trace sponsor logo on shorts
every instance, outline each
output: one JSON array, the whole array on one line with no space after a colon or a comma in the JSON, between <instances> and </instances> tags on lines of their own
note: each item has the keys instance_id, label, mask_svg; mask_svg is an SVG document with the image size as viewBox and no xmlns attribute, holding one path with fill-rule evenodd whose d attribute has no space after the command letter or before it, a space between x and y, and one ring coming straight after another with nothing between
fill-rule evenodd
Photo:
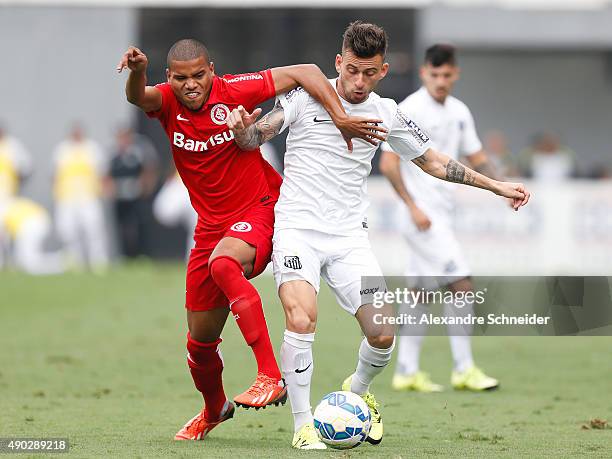
<instances>
[{"instance_id":1,"label":"sponsor logo on shorts","mask_svg":"<svg viewBox=\"0 0 612 459\"><path fill-rule=\"evenodd\" d=\"M360 295L371 295L379 291L380 287L378 286L379 287L371 288L367 288L363 290L360 290Z\"/></svg>"},{"instance_id":2,"label":"sponsor logo on shorts","mask_svg":"<svg viewBox=\"0 0 612 459\"><path fill-rule=\"evenodd\" d=\"M252 225L247 222L238 222L233 225L232 225L231 229L232 231L241 232L248 232L252 230Z\"/></svg>"},{"instance_id":3,"label":"sponsor logo on shorts","mask_svg":"<svg viewBox=\"0 0 612 459\"><path fill-rule=\"evenodd\" d=\"M285 256L284 259L284 266L288 268L297 270L302 268L302 265L300 260L298 256Z\"/></svg>"},{"instance_id":4,"label":"sponsor logo on shorts","mask_svg":"<svg viewBox=\"0 0 612 459\"><path fill-rule=\"evenodd\" d=\"M226 123L227 117L229 116L230 112L229 108L223 104L217 104L211 108L211 118L214 123L218 125L222 125Z\"/></svg>"}]
</instances>

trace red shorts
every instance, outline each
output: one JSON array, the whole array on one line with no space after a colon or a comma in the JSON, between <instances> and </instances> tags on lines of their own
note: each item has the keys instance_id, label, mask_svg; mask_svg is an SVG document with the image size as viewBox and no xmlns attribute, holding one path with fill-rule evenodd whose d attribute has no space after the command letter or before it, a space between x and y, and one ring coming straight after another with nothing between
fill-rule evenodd
<instances>
[{"instance_id":1,"label":"red shorts","mask_svg":"<svg viewBox=\"0 0 612 459\"><path fill-rule=\"evenodd\" d=\"M216 231L207 231L196 236L196 245L191 251L187 267L186 284L186 309L193 311L204 311L222 307L229 307L228 299L213 280L209 272L209 258L219 241L225 237L233 237L244 241L256 248L256 253L253 270L247 278L252 278L262 273L270 261L272 252L272 239L274 227L274 209L275 201L269 200L250 209L240 218L235 222L227 227Z\"/></svg>"}]
</instances>

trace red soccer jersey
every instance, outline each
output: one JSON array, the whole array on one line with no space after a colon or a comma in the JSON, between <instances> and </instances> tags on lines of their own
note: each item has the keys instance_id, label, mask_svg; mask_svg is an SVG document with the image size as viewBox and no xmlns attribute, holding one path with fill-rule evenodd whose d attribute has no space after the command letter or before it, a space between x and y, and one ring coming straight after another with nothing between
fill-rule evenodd
<instances>
[{"instance_id":1,"label":"red soccer jersey","mask_svg":"<svg viewBox=\"0 0 612 459\"><path fill-rule=\"evenodd\" d=\"M250 113L258 104L275 96L275 88L270 70L250 74L215 76L208 99L199 111L192 111L181 104L174 94L169 83L155 85L162 92L162 106L158 111L146 113L150 117L159 119L171 142L173 157L178 171L189 193L192 205L198 214L198 230L218 229L230 224L247 210L267 196L277 200L282 179L263 158L259 149L248 151L241 150L235 143L233 133L226 127L226 119L231 111L241 105Z\"/></svg>"}]
</instances>

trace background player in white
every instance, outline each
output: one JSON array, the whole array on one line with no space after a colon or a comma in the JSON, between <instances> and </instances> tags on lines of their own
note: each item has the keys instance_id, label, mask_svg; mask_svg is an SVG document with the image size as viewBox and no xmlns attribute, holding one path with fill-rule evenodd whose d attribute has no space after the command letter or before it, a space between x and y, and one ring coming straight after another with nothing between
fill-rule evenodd
<instances>
[{"instance_id":1,"label":"background player in white","mask_svg":"<svg viewBox=\"0 0 612 459\"><path fill-rule=\"evenodd\" d=\"M175 168L172 171L168 176L164 184L156 196L153 202L153 214L157 221L166 226L183 226L187 233L186 254L185 259L188 260L191 250L195 245L194 236L194 232L197 222L197 214L193 208L190 201L188 191Z\"/></svg>"},{"instance_id":2,"label":"background player in white","mask_svg":"<svg viewBox=\"0 0 612 459\"><path fill-rule=\"evenodd\" d=\"M285 177L276 209L273 262L275 278L286 315L286 327L281 353L281 368L287 382L294 420L293 446L302 449L324 449L314 430L310 401L310 384L313 372L312 348L317 314L317 295L322 275L333 291L339 304L357 319L366 337L361 343L356 371L344 381L342 388L360 394L372 410L373 425L367 441L376 444L382 440L383 428L377 402L369 390L370 383L390 361L394 341L393 330L373 330L369 314L374 292L386 289L381 271L370 247L365 219L368 206L366 182L377 147L358 140L350 153L323 108L300 87L278 98L275 108L258 122L254 123L259 111L248 114L240 107L232 112L227 124L234 132L238 144L244 149L252 149L289 127L285 159ZM387 44L386 32L376 25L354 22L345 30L341 55L336 55L336 67L340 78L331 81L348 114L381 120L378 125L388 131L387 141L405 160L413 160L427 172L441 179L478 186L512 198L517 209L528 201L529 195L521 184L497 182L466 168L448 157L433 150L430 141L414 122L401 113L393 100L382 98L371 91L386 74L389 66L384 61ZM362 285L362 276L368 276L369 281Z\"/></svg>"},{"instance_id":3,"label":"background player in white","mask_svg":"<svg viewBox=\"0 0 612 459\"><path fill-rule=\"evenodd\" d=\"M64 265L63 254L61 250L51 251L46 250L44 245L51 233L51 219L46 209L37 203L29 199L21 197L13 197L0 204L0 240L4 234L11 249L12 261L17 269L32 275L43 275L58 274L64 271Z\"/></svg>"},{"instance_id":4,"label":"background player in white","mask_svg":"<svg viewBox=\"0 0 612 459\"><path fill-rule=\"evenodd\" d=\"M401 162L392 145L383 144L380 168L405 204L400 211L402 215L402 231L411 251L406 274L416 288L428 288L445 287L454 292L473 291L473 286L470 277L470 270L452 230L454 205L453 192L455 185L434 179L412 164ZM431 138L435 146L455 160L464 155L474 170L493 178L498 178L483 149L475 128L474 120L468 107L450 94L460 72L456 61L455 50L452 46L439 44L428 48L420 74L423 86L399 104L400 109L419 124ZM428 374L419 370L419 355L427 324L405 326L399 329L398 362L392 385L396 390L415 390L423 392L437 392L443 389L441 385L433 383ZM449 338L454 364L451 382L456 389L489 390L498 387L498 381L485 375L473 362L471 347L470 329L463 327L449 327ZM473 312L473 303L461 308L446 305L445 314L468 314ZM414 308L422 314L428 310L423 304Z\"/></svg>"}]
</instances>

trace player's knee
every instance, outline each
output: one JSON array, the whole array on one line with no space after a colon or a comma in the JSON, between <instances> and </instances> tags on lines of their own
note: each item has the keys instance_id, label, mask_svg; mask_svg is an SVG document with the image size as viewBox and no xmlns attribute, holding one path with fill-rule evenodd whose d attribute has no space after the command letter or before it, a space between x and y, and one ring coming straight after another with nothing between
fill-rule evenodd
<instances>
[{"instance_id":1,"label":"player's knee","mask_svg":"<svg viewBox=\"0 0 612 459\"><path fill-rule=\"evenodd\" d=\"M380 335L382 336L373 336L367 337L367 340L370 345L371 346L378 349L388 349L392 347L394 343L394 336L386 336Z\"/></svg>"},{"instance_id":2,"label":"player's knee","mask_svg":"<svg viewBox=\"0 0 612 459\"><path fill-rule=\"evenodd\" d=\"M209 266L209 270L212 278L217 284L225 279L231 278L231 276L242 275L243 269L239 261L232 257L228 256L219 256L210 261Z\"/></svg>"}]
</instances>

